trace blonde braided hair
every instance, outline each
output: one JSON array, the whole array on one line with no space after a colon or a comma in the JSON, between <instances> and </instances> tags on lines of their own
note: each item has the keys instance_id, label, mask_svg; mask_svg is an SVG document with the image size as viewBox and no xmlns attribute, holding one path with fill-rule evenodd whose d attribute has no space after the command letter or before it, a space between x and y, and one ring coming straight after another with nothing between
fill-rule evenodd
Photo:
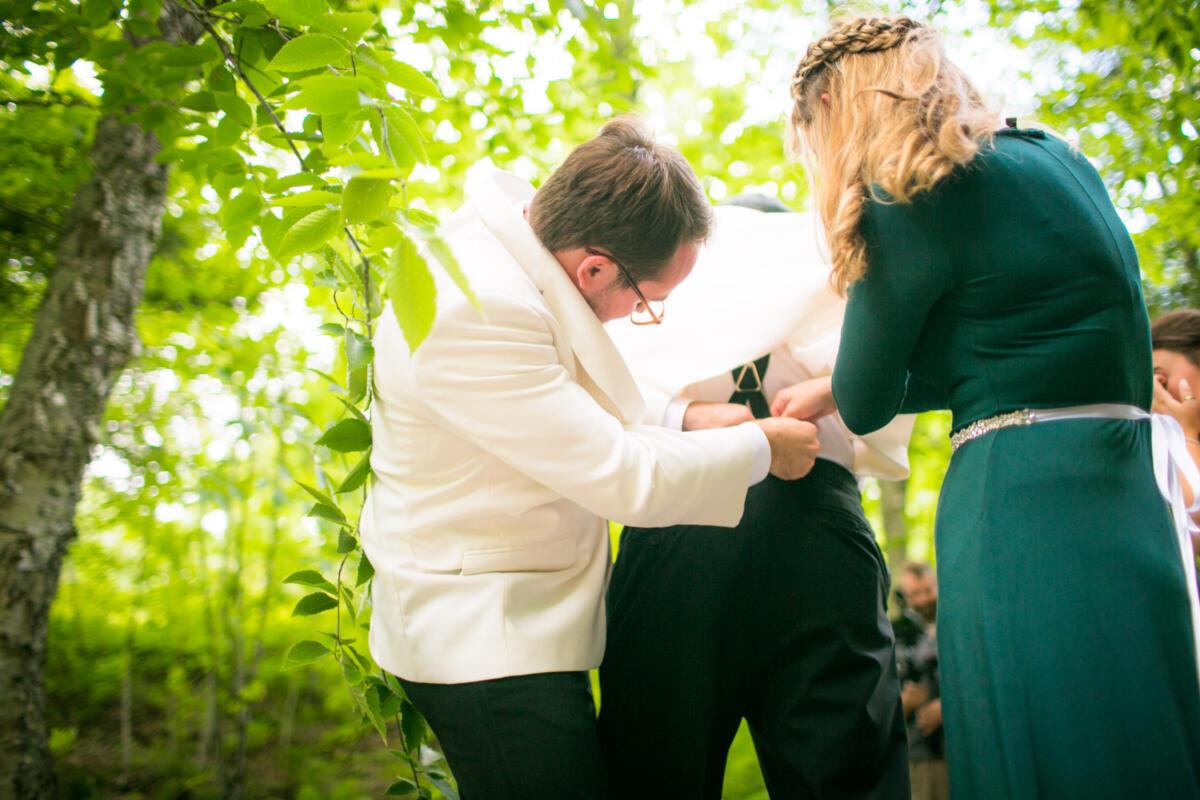
<instances>
[{"instance_id":1,"label":"blonde braided hair","mask_svg":"<svg viewBox=\"0 0 1200 800\"><path fill-rule=\"evenodd\" d=\"M815 197L834 261L830 282L840 294L867 273L867 253L859 225L868 200L907 203L918 193L930 189L972 158L989 142L998 120L963 73L945 57L935 30L904 16L877 18L861 17L840 22L810 45L796 68L791 85L793 105L788 135L790 150L807 156L816 187ZM880 198L877 187L888 195Z\"/></svg>"}]
</instances>

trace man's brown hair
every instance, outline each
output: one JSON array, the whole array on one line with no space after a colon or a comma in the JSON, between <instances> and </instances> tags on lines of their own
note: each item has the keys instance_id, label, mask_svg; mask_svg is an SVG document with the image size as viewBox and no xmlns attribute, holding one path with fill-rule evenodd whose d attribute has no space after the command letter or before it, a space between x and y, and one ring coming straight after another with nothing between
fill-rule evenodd
<instances>
[{"instance_id":1,"label":"man's brown hair","mask_svg":"<svg viewBox=\"0 0 1200 800\"><path fill-rule=\"evenodd\" d=\"M530 208L530 223L539 240L551 253L587 246L604 250L629 271L635 281L657 278L681 244L706 240L712 225L712 209L690 165L678 151L656 143L638 118L624 115L607 123L597 137L577 147L537 191Z\"/></svg>"}]
</instances>

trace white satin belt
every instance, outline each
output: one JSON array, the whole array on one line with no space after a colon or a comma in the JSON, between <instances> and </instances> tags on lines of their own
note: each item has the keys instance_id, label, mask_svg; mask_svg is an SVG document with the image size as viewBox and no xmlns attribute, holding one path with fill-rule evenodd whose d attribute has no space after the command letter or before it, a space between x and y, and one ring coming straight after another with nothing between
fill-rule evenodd
<instances>
[{"instance_id":1,"label":"white satin belt","mask_svg":"<svg viewBox=\"0 0 1200 800\"><path fill-rule=\"evenodd\" d=\"M1029 409L1029 423L1035 423L1088 418L1104 418L1138 420L1149 419L1152 427L1152 456L1155 478L1160 492L1171 510L1185 573L1191 612L1198 681L1200 681L1200 596L1197 589L1195 559L1191 537L1200 530L1191 515L1200 510L1200 472L1188 451L1185 435L1178 421L1168 415L1152 414L1132 405L1116 404L1098 404L1052 409ZM1181 477L1193 490L1193 502L1190 508L1186 502Z\"/></svg>"}]
</instances>

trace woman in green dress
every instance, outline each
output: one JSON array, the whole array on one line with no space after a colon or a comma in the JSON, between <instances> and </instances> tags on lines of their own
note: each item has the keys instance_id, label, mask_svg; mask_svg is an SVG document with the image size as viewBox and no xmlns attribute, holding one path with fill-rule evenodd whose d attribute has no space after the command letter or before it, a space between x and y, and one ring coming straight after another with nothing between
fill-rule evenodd
<instances>
[{"instance_id":1,"label":"woman in green dress","mask_svg":"<svg viewBox=\"0 0 1200 800\"><path fill-rule=\"evenodd\" d=\"M952 793L956 798L1200 798L1200 693L1189 591L1180 541L1152 465L1152 374L1150 337L1134 248L1093 167L1067 144L1040 131L999 127L965 76L944 57L935 32L899 16L842 22L809 48L793 79L792 140L816 170L817 202L830 244L835 286L850 293L833 381L800 383L774 402L775 409L810 418L836 409L855 433L874 431L900 412L952 409L955 449L939 500L936 539L942 602L939 624L944 719Z\"/></svg>"}]
</instances>

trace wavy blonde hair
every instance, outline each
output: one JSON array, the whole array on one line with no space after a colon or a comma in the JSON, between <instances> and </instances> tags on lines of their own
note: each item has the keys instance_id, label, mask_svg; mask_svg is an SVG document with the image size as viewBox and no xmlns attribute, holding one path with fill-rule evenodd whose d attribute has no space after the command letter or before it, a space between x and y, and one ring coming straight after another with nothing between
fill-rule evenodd
<instances>
[{"instance_id":1,"label":"wavy blonde hair","mask_svg":"<svg viewBox=\"0 0 1200 800\"><path fill-rule=\"evenodd\" d=\"M930 190L989 144L999 120L961 70L946 58L937 32L905 16L881 18L861 17L838 22L830 31L810 45L796 69L791 86L793 108L788 133L789 150L806 158L814 181L819 214L829 243L833 264L830 284L840 294L865 275L868 267L860 223L867 200L907 203L920 192ZM880 197L876 186L888 195Z\"/></svg>"}]
</instances>

